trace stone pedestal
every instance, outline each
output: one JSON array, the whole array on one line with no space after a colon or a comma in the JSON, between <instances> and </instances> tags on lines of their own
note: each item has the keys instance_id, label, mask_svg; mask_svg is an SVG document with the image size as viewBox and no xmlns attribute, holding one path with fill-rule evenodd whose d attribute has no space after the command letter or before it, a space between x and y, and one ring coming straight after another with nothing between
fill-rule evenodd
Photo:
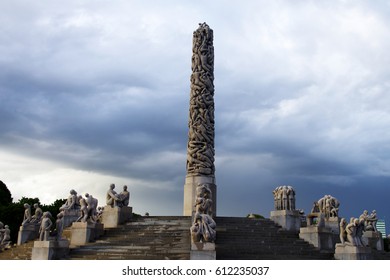
<instances>
[{"instance_id":1,"label":"stone pedestal","mask_svg":"<svg viewBox=\"0 0 390 280\"><path fill-rule=\"evenodd\" d=\"M32 249L32 260L55 260L62 259L68 255L69 253L69 241L65 239L64 240L54 241L36 241L34 242L34 246Z\"/></svg>"},{"instance_id":2,"label":"stone pedestal","mask_svg":"<svg viewBox=\"0 0 390 280\"><path fill-rule=\"evenodd\" d=\"M81 211L78 209L68 209L63 211L64 212L63 223L63 228L66 228L72 225L72 223L76 221L81 215Z\"/></svg>"},{"instance_id":3,"label":"stone pedestal","mask_svg":"<svg viewBox=\"0 0 390 280\"><path fill-rule=\"evenodd\" d=\"M365 244L369 247L375 250L382 251L384 250L384 243L382 238L382 234L379 232L369 231L365 231L363 234L362 238L364 243Z\"/></svg>"},{"instance_id":4,"label":"stone pedestal","mask_svg":"<svg viewBox=\"0 0 390 280\"><path fill-rule=\"evenodd\" d=\"M212 204L213 217L215 217L217 208L216 207L216 191L215 176L199 176L187 175L185 180L184 191L184 201L183 216L193 216L195 210L194 206L196 197L196 188L201 184L205 183L209 184L211 190L212 196L213 206Z\"/></svg>"},{"instance_id":5,"label":"stone pedestal","mask_svg":"<svg viewBox=\"0 0 390 280\"><path fill-rule=\"evenodd\" d=\"M331 229L322 227L312 226L307 226L309 227L304 227L300 228L299 237L304 240L311 244L315 247L322 251L327 251L334 252L334 247L333 234Z\"/></svg>"},{"instance_id":6,"label":"stone pedestal","mask_svg":"<svg viewBox=\"0 0 390 280\"><path fill-rule=\"evenodd\" d=\"M20 226L18 234L17 246L27 242L28 241L37 239L39 236L39 229L40 225L38 224L27 224L23 226Z\"/></svg>"},{"instance_id":7,"label":"stone pedestal","mask_svg":"<svg viewBox=\"0 0 390 280\"><path fill-rule=\"evenodd\" d=\"M298 210L274 210L276 211L271 211L270 215L270 219L272 220L286 230L290 231L299 232L301 225L301 220L300 215Z\"/></svg>"},{"instance_id":8,"label":"stone pedestal","mask_svg":"<svg viewBox=\"0 0 390 280\"><path fill-rule=\"evenodd\" d=\"M192 242L191 245L190 259L193 260L216 260L216 258L215 243L208 242L202 243L204 242Z\"/></svg>"},{"instance_id":9,"label":"stone pedestal","mask_svg":"<svg viewBox=\"0 0 390 280\"><path fill-rule=\"evenodd\" d=\"M338 217L331 217L327 219L325 219L325 227L330 229L335 235L339 235L340 233L340 218Z\"/></svg>"},{"instance_id":10,"label":"stone pedestal","mask_svg":"<svg viewBox=\"0 0 390 280\"><path fill-rule=\"evenodd\" d=\"M98 223L82 222L75 222L72 224L71 231L71 239L70 244L78 246L87 244L88 242L92 242L96 240L98 237L102 235L102 230L104 233L103 225Z\"/></svg>"},{"instance_id":11,"label":"stone pedestal","mask_svg":"<svg viewBox=\"0 0 390 280\"><path fill-rule=\"evenodd\" d=\"M132 216L132 207L126 207L128 206L120 207L114 207L106 206L104 209L102 216L102 222L104 226L104 228L114 228L131 220Z\"/></svg>"},{"instance_id":12,"label":"stone pedestal","mask_svg":"<svg viewBox=\"0 0 390 280\"><path fill-rule=\"evenodd\" d=\"M336 260L370 260L372 259L371 248L367 247L361 247L353 246L348 244L344 244L338 243L337 245L336 243L336 248L334 256Z\"/></svg>"}]
</instances>

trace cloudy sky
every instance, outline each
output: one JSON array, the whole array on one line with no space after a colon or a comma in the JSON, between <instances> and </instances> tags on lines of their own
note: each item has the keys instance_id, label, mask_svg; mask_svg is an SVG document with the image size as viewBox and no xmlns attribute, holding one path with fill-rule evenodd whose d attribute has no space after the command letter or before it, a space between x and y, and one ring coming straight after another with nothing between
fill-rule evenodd
<instances>
[{"instance_id":1,"label":"cloudy sky","mask_svg":"<svg viewBox=\"0 0 390 280\"><path fill-rule=\"evenodd\" d=\"M42 203L51 203L58 198L66 198L71 187L80 193L90 192L103 204L106 191L110 183L115 183L119 192L124 184L129 186L134 213L157 215L182 215L183 188L185 176L188 111L190 86L192 34L200 22L207 22L214 31L215 65L216 178L218 189L218 215L239 216L254 212L268 217L273 207L272 189L280 185L291 185L297 191L297 207L309 212L314 201L329 193L341 202L340 215L347 217L360 215L363 210L376 210L381 218L390 217L390 110L390 55L390 4L386 1L208 1L95 1L0 1L0 179L9 187L15 201L23 196L40 198Z\"/></svg>"}]
</instances>

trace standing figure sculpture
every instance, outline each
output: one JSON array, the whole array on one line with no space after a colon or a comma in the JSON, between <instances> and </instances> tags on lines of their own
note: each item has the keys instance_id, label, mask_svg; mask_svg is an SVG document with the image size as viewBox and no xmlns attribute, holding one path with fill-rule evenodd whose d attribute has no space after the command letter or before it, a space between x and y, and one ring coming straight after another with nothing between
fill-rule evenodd
<instances>
[{"instance_id":1,"label":"standing figure sculpture","mask_svg":"<svg viewBox=\"0 0 390 280\"><path fill-rule=\"evenodd\" d=\"M347 238L347 234L346 229L347 224L345 218L342 218L340 222L340 240L342 244L344 244Z\"/></svg>"},{"instance_id":2,"label":"standing figure sculpture","mask_svg":"<svg viewBox=\"0 0 390 280\"><path fill-rule=\"evenodd\" d=\"M50 212L44 212L42 218L41 225L39 231L39 240L41 241L45 241L49 240L50 232L50 230L52 226L51 216Z\"/></svg>"},{"instance_id":3,"label":"standing figure sculpture","mask_svg":"<svg viewBox=\"0 0 390 280\"><path fill-rule=\"evenodd\" d=\"M295 191L292 186L279 186L274 189L273 193L274 197L274 204L275 210L295 210Z\"/></svg>"},{"instance_id":4,"label":"standing figure sculpture","mask_svg":"<svg viewBox=\"0 0 390 280\"><path fill-rule=\"evenodd\" d=\"M98 219L97 214L97 212L98 200L91 195L87 193L85 195L86 199L87 209L87 214L88 218L91 222L96 223Z\"/></svg>"},{"instance_id":5,"label":"standing figure sculpture","mask_svg":"<svg viewBox=\"0 0 390 280\"><path fill-rule=\"evenodd\" d=\"M55 228L56 234L56 239L57 241L62 240L62 235L64 227L64 214L65 213L61 212L57 215L56 226L56 230Z\"/></svg>"},{"instance_id":6,"label":"standing figure sculpture","mask_svg":"<svg viewBox=\"0 0 390 280\"><path fill-rule=\"evenodd\" d=\"M80 215L76 222L87 222L88 216L87 202L86 202L85 198L84 198L80 196L79 198L80 210Z\"/></svg>"},{"instance_id":7,"label":"standing figure sculpture","mask_svg":"<svg viewBox=\"0 0 390 280\"><path fill-rule=\"evenodd\" d=\"M123 187L123 190L119 195L122 206L127 206L129 205L130 195L129 190L128 192L128 188L125 184Z\"/></svg>"},{"instance_id":8,"label":"standing figure sculpture","mask_svg":"<svg viewBox=\"0 0 390 280\"><path fill-rule=\"evenodd\" d=\"M336 198L330 195L325 195L324 197L318 200L318 205L320 213L322 213L327 220L331 217L338 217L338 214L340 203Z\"/></svg>"}]
</instances>

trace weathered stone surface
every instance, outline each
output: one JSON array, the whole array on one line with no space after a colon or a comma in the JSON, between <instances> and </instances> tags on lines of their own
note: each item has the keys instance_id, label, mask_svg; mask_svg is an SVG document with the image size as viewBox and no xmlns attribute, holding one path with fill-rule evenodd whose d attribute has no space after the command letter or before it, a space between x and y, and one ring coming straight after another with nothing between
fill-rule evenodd
<instances>
[{"instance_id":1,"label":"weathered stone surface","mask_svg":"<svg viewBox=\"0 0 390 280\"><path fill-rule=\"evenodd\" d=\"M132 216L132 207L122 206L124 207L112 207L114 208L109 207L105 207L102 216L102 222L104 226L104 228L112 228L119 227L117 226L131 220Z\"/></svg>"},{"instance_id":2,"label":"weathered stone surface","mask_svg":"<svg viewBox=\"0 0 390 280\"><path fill-rule=\"evenodd\" d=\"M363 234L362 239L364 244L365 244L371 248L379 251L383 251L384 249L384 243L381 232L376 231L378 232L370 231L365 231Z\"/></svg>"},{"instance_id":3,"label":"weathered stone surface","mask_svg":"<svg viewBox=\"0 0 390 280\"><path fill-rule=\"evenodd\" d=\"M183 213L186 217L194 215L193 203L196 197L195 191L199 184L207 183L213 185L212 189L214 198L214 215L216 215L216 197L214 155L215 157L214 142L215 127L214 122L214 61L213 31L206 23L201 23L193 35L192 73L190 79L191 80L189 117L188 128L189 126L187 149L187 162L186 166L187 174L184 189L184 206Z\"/></svg>"},{"instance_id":4,"label":"weathered stone surface","mask_svg":"<svg viewBox=\"0 0 390 280\"><path fill-rule=\"evenodd\" d=\"M325 227L309 226L308 227L304 227L300 228L299 237L304 240L311 244L315 247L322 251L328 251L333 252L334 250L335 245L334 240L334 235L331 230L331 229Z\"/></svg>"},{"instance_id":5,"label":"weathered stone surface","mask_svg":"<svg viewBox=\"0 0 390 280\"><path fill-rule=\"evenodd\" d=\"M372 258L371 248L367 247L360 247L347 244L342 244L338 243L340 244L336 244L336 248L334 256L336 260L371 260Z\"/></svg>"},{"instance_id":6,"label":"weathered stone surface","mask_svg":"<svg viewBox=\"0 0 390 280\"><path fill-rule=\"evenodd\" d=\"M34 260L47 260L62 259L66 257L68 255L69 251L69 241L67 240L62 240L60 241L36 241L34 242L34 246L32 249L32 255L31 259Z\"/></svg>"},{"instance_id":7,"label":"weathered stone surface","mask_svg":"<svg viewBox=\"0 0 390 280\"><path fill-rule=\"evenodd\" d=\"M28 241L33 240L39 237L39 229L40 225L39 224L31 223L29 224L25 224L25 225L20 227L19 229L18 236L17 245L20 245Z\"/></svg>"},{"instance_id":8,"label":"weathered stone surface","mask_svg":"<svg viewBox=\"0 0 390 280\"><path fill-rule=\"evenodd\" d=\"M301 220L300 215L298 210L279 210L275 211L271 211L270 215L270 219L272 220L286 230L295 232L299 232L301 225Z\"/></svg>"}]
</instances>

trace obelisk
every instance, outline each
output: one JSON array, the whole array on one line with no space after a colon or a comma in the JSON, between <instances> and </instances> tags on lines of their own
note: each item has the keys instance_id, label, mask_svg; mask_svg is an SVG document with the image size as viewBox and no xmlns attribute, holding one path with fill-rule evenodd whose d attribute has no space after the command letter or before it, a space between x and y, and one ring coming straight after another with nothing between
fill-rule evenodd
<instances>
[{"instance_id":1,"label":"obelisk","mask_svg":"<svg viewBox=\"0 0 390 280\"><path fill-rule=\"evenodd\" d=\"M194 206L196 195L196 189L199 185L206 184L212 192L213 210L213 216L216 216L216 187L214 157L215 156L214 143L215 128L214 121L214 60L213 31L206 23L202 23L197 30L193 32L192 63L192 68L190 92L189 120L188 124L189 130L188 134L186 176L184 188L184 203L183 216L192 216L195 211Z\"/></svg>"}]
</instances>

